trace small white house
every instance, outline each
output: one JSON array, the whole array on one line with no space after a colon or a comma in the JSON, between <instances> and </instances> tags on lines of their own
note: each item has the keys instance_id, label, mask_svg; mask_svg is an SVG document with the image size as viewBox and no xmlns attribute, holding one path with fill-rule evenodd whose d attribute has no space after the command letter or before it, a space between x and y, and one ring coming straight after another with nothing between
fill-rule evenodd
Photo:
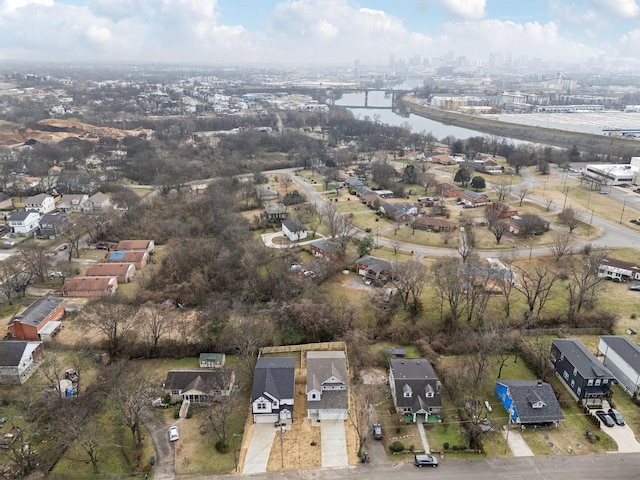
<instances>
[{"instance_id":1,"label":"small white house","mask_svg":"<svg viewBox=\"0 0 640 480\"><path fill-rule=\"evenodd\" d=\"M348 381L346 359L344 351L307 351L307 380L306 389L307 417L315 423L325 420L346 420L348 416Z\"/></svg>"},{"instance_id":2,"label":"small white house","mask_svg":"<svg viewBox=\"0 0 640 480\"><path fill-rule=\"evenodd\" d=\"M628 337L608 335L600 337L598 348L599 352L604 356L603 365L609 369L623 389L632 396L640 393L640 347Z\"/></svg>"},{"instance_id":3,"label":"small white house","mask_svg":"<svg viewBox=\"0 0 640 480\"><path fill-rule=\"evenodd\" d=\"M21 234L27 234L37 229L39 226L40 214L36 211L26 211L24 212L14 212L8 219L9 226L14 233Z\"/></svg>"},{"instance_id":4,"label":"small white house","mask_svg":"<svg viewBox=\"0 0 640 480\"><path fill-rule=\"evenodd\" d=\"M282 220L282 230L284 234L289 240L293 242L301 240L307 238L308 233L306 227L298 220Z\"/></svg>"},{"instance_id":5,"label":"small white house","mask_svg":"<svg viewBox=\"0 0 640 480\"><path fill-rule=\"evenodd\" d=\"M42 193L37 195L28 197L25 202L25 211L35 211L43 215L47 213L51 212L55 210L55 204L54 197L50 195Z\"/></svg>"}]
</instances>

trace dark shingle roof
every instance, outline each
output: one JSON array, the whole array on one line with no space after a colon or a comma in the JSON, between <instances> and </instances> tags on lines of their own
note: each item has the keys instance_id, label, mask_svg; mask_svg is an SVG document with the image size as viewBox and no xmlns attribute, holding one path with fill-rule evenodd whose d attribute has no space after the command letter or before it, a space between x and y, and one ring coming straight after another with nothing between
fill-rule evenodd
<instances>
[{"instance_id":1,"label":"dark shingle roof","mask_svg":"<svg viewBox=\"0 0 640 480\"><path fill-rule=\"evenodd\" d=\"M593 354L577 339L555 339L551 341L568 360L580 373L582 377L586 379L593 378L614 378L610 371L599 362Z\"/></svg>"},{"instance_id":2,"label":"dark shingle roof","mask_svg":"<svg viewBox=\"0 0 640 480\"><path fill-rule=\"evenodd\" d=\"M229 374L229 369L223 369L207 370L199 369L192 370L173 370L168 372L164 385L166 389L171 390L175 389L185 391L196 389L207 394L215 390L223 390L229 387L227 378Z\"/></svg>"},{"instance_id":3,"label":"dark shingle roof","mask_svg":"<svg viewBox=\"0 0 640 480\"><path fill-rule=\"evenodd\" d=\"M636 371L634 372L640 372L640 347L629 338L625 336L614 336L610 335L600 337L607 345L610 349L614 351ZM607 352L602 352L607 356Z\"/></svg>"},{"instance_id":4,"label":"dark shingle roof","mask_svg":"<svg viewBox=\"0 0 640 480\"><path fill-rule=\"evenodd\" d=\"M7 367L14 367L18 365L23 355L25 350L30 342L26 341L0 341L0 366Z\"/></svg>"},{"instance_id":5,"label":"dark shingle roof","mask_svg":"<svg viewBox=\"0 0 640 480\"><path fill-rule=\"evenodd\" d=\"M508 387L511 397L514 402L515 408L521 423L538 423L559 421L564 419L561 409L552 388L548 383L525 380L510 380L498 382ZM534 408L534 404L541 405L539 408Z\"/></svg>"},{"instance_id":6,"label":"dark shingle roof","mask_svg":"<svg viewBox=\"0 0 640 480\"><path fill-rule=\"evenodd\" d=\"M285 220L281 223L291 232L294 233L307 231L306 227L303 224L303 223L296 219L292 219L294 220Z\"/></svg>"},{"instance_id":7,"label":"dark shingle roof","mask_svg":"<svg viewBox=\"0 0 640 480\"><path fill-rule=\"evenodd\" d=\"M329 239L320 239L312 242L309 244L325 252L330 253L336 253L342 250L341 249L340 245L333 241Z\"/></svg>"},{"instance_id":8,"label":"dark shingle roof","mask_svg":"<svg viewBox=\"0 0 640 480\"><path fill-rule=\"evenodd\" d=\"M396 399L396 407L401 408L410 407L414 413L421 410L427 411L429 407L441 406L441 398L440 394L435 392L432 384L437 384L437 376L432 366L428 360L424 358L413 359L401 358L393 358L389 360L395 384ZM404 394L409 390L412 396L406 398ZM434 397L427 397L427 392L434 392Z\"/></svg>"},{"instance_id":9,"label":"dark shingle roof","mask_svg":"<svg viewBox=\"0 0 640 480\"><path fill-rule=\"evenodd\" d=\"M261 357L257 362L255 367L251 401L251 403L265 393L267 393L278 400L294 398L295 374L295 358L289 357Z\"/></svg>"},{"instance_id":10,"label":"dark shingle roof","mask_svg":"<svg viewBox=\"0 0 640 480\"><path fill-rule=\"evenodd\" d=\"M399 379L416 379L423 380L428 378L436 380L437 376L432 366L428 360L424 358L413 359L401 358L395 358L389 360L391 368L394 373L394 378Z\"/></svg>"}]
</instances>

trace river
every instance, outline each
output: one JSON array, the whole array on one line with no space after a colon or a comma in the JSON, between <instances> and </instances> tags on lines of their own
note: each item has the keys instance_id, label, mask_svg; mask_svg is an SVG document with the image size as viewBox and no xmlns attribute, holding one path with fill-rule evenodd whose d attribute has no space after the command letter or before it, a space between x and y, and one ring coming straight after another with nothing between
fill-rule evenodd
<instances>
[{"instance_id":1,"label":"river","mask_svg":"<svg viewBox=\"0 0 640 480\"><path fill-rule=\"evenodd\" d=\"M344 93L341 98L335 102L335 106L349 106L348 110L352 112L355 118L374 121L394 126L408 126L414 133L430 133L438 139L442 139L448 136L452 136L459 139L465 139L478 136L486 137L484 133L441 123L413 114L407 117L394 112L390 109L392 100L391 95L387 95L382 91L370 91L368 95L368 108L364 108L365 98L365 92Z\"/></svg>"}]
</instances>

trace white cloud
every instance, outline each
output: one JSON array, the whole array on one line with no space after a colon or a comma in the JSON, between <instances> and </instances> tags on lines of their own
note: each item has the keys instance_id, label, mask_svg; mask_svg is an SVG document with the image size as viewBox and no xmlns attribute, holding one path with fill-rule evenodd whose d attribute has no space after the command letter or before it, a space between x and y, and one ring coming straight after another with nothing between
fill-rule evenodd
<instances>
[{"instance_id":1,"label":"white cloud","mask_svg":"<svg viewBox=\"0 0 640 480\"><path fill-rule=\"evenodd\" d=\"M267 34L273 41L271 48L278 61L314 61L318 63L352 62L356 58L364 62L381 62L386 63L390 54L409 56L417 54L424 55L430 43L430 38L422 34L408 32L401 20L383 11L358 6L347 0L298 0L279 3L269 18Z\"/></svg>"},{"instance_id":2,"label":"white cloud","mask_svg":"<svg viewBox=\"0 0 640 480\"><path fill-rule=\"evenodd\" d=\"M14 11L20 9L33 5L45 6L50 7L54 5L54 0L5 0L0 9L0 12L5 13L9 13Z\"/></svg>"},{"instance_id":3,"label":"white cloud","mask_svg":"<svg viewBox=\"0 0 640 480\"><path fill-rule=\"evenodd\" d=\"M594 6L607 13L623 18L628 18L632 19L640 16L640 7L636 0L591 0Z\"/></svg>"},{"instance_id":4,"label":"white cloud","mask_svg":"<svg viewBox=\"0 0 640 480\"><path fill-rule=\"evenodd\" d=\"M485 15L486 0L439 0L443 8L453 15L465 19L479 19L484 17Z\"/></svg>"},{"instance_id":5,"label":"white cloud","mask_svg":"<svg viewBox=\"0 0 640 480\"><path fill-rule=\"evenodd\" d=\"M90 41L99 44L104 44L110 41L112 37L111 31L105 27L99 27L95 25L91 25L87 30L86 34Z\"/></svg>"},{"instance_id":6,"label":"white cloud","mask_svg":"<svg viewBox=\"0 0 640 480\"><path fill-rule=\"evenodd\" d=\"M547 59L577 61L585 59L596 54L594 50L580 43L564 37L558 32L558 27L554 22L550 22L542 24L537 22L517 23L511 21L486 20L478 22L467 22L447 24L443 26L444 35L434 39L436 46L443 49L455 49L455 52L471 58L479 58L485 60L490 52L511 52L514 57L525 55L531 58L539 57Z\"/></svg>"}]
</instances>

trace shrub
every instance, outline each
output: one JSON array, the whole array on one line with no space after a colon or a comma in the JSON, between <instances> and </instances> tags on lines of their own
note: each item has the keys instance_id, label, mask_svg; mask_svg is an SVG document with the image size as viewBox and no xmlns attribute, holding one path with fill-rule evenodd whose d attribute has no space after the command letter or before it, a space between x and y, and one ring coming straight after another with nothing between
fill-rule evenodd
<instances>
[{"instance_id":1,"label":"shrub","mask_svg":"<svg viewBox=\"0 0 640 480\"><path fill-rule=\"evenodd\" d=\"M447 442L444 442L443 447L446 450L448 450L450 446L451 445Z\"/></svg>"},{"instance_id":2,"label":"shrub","mask_svg":"<svg viewBox=\"0 0 640 480\"><path fill-rule=\"evenodd\" d=\"M409 447L409 450L412 454L415 450L415 447L412 443Z\"/></svg>"},{"instance_id":3,"label":"shrub","mask_svg":"<svg viewBox=\"0 0 640 480\"><path fill-rule=\"evenodd\" d=\"M389 447L390 451L394 453L397 453L402 452L405 450L405 446L399 441L394 441Z\"/></svg>"},{"instance_id":4,"label":"shrub","mask_svg":"<svg viewBox=\"0 0 640 480\"><path fill-rule=\"evenodd\" d=\"M631 314L630 317L631 319L635 319L637 318L637 314L635 312Z\"/></svg>"}]
</instances>

